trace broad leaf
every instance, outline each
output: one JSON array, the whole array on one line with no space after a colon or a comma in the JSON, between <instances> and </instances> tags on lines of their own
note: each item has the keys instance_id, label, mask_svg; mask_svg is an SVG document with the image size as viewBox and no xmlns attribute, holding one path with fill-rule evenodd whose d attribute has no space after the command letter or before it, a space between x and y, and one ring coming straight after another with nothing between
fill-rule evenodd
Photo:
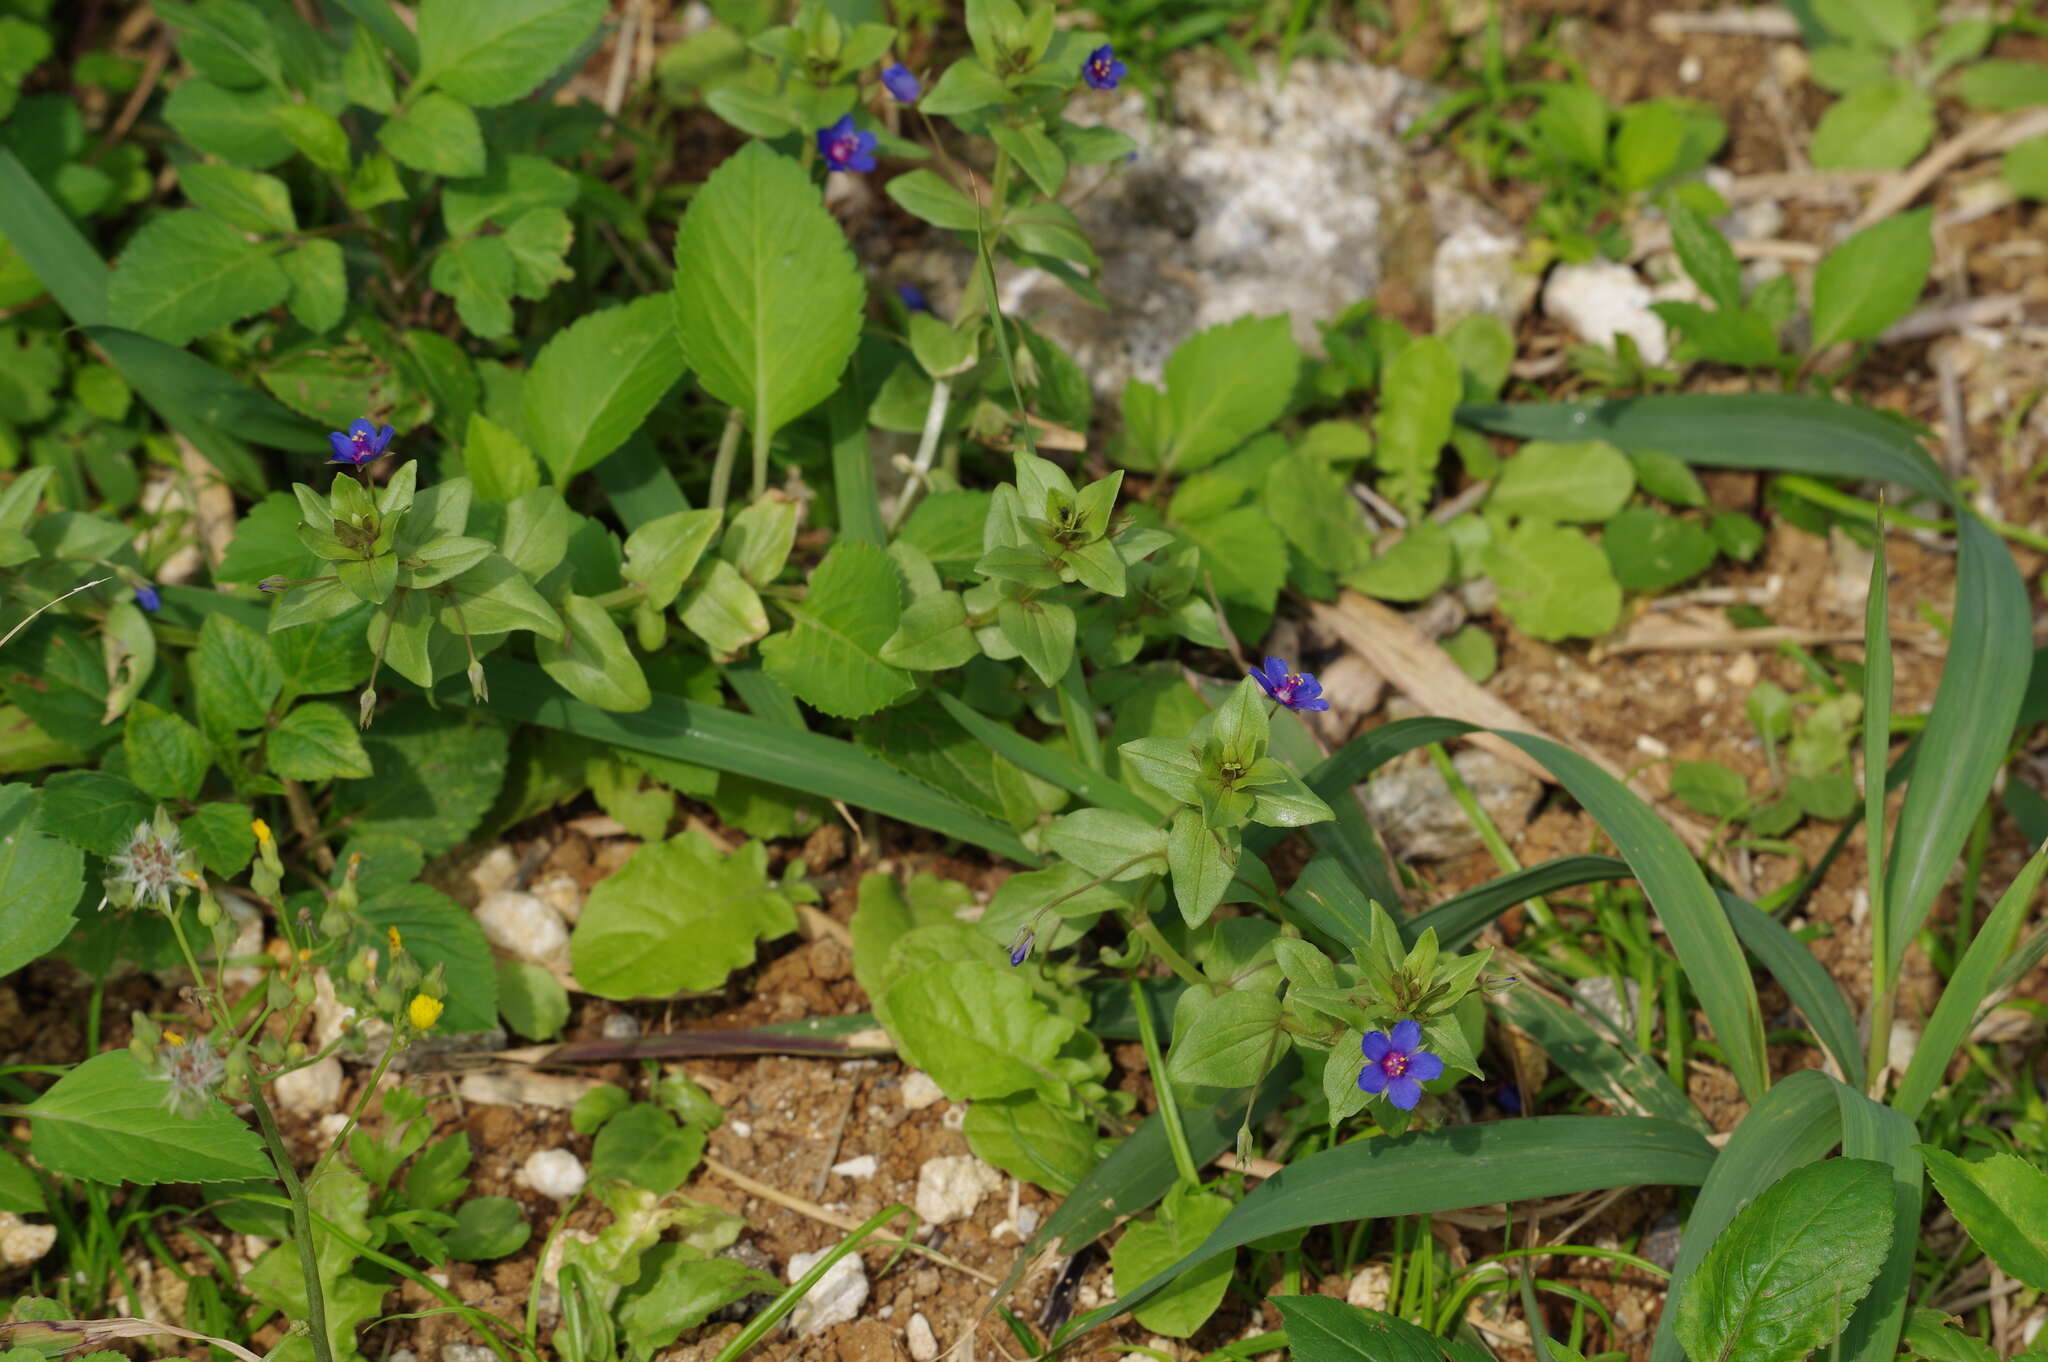
<instances>
[{"instance_id":1,"label":"broad leaf","mask_svg":"<svg viewBox=\"0 0 2048 1362\"><path fill-rule=\"evenodd\" d=\"M1937 1191L1971 1237L2004 1272L2036 1290L2048 1290L2048 1175L2015 1155L2000 1153L1972 1163L1932 1146L1919 1146Z\"/></svg>"},{"instance_id":2,"label":"broad leaf","mask_svg":"<svg viewBox=\"0 0 2048 1362\"><path fill-rule=\"evenodd\" d=\"M559 487L609 454L641 425L656 403L682 375L684 366L670 307L657 297L645 297L631 303L590 313L554 336L535 358L522 387L526 426L535 451Z\"/></svg>"},{"instance_id":3,"label":"broad leaf","mask_svg":"<svg viewBox=\"0 0 2048 1362\"><path fill-rule=\"evenodd\" d=\"M267 247L249 242L241 231L210 214L181 210L153 218L131 239L106 287L110 317L120 325L174 345L180 345L283 301L291 286Z\"/></svg>"},{"instance_id":4,"label":"broad leaf","mask_svg":"<svg viewBox=\"0 0 2048 1362\"><path fill-rule=\"evenodd\" d=\"M1818 350L1836 342L1873 339L1910 310L1926 282L1932 259L1931 210L1921 209L1893 216L1853 235L1823 258L1814 275L1813 348Z\"/></svg>"},{"instance_id":5,"label":"broad leaf","mask_svg":"<svg viewBox=\"0 0 2048 1362\"><path fill-rule=\"evenodd\" d=\"M0 903L7 905L0 917L0 977L24 967L56 947L70 931L83 883L83 861L79 849L37 830L37 792L25 784L0 785Z\"/></svg>"},{"instance_id":6,"label":"broad leaf","mask_svg":"<svg viewBox=\"0 0 2048 1362\"><path fill-rule=\"evenodd\" d=\"M255 1132L235 1117L224 1103L206 1102L196 1118L165 1110L165 1086L145 1073L133 1054L124 1049L98 1055L67 1074L30 1106L31 1148L37 1162L51 1171L102 1183L212 1182L271 1176L272 1170Z\"/></svg>"},{"instance_id":7,"label":"broad leaf","mask_svg":"<svg viewBox=\"0 0 2048 1362\"><path fill-rule=\"evenodd\" d=\"M595 995L612 998L661 997L687 990L704 991L721 987L729 973L754 961L757 939L777 937L797 926L792 905L766 876L766 848L752 841L728 856L721 855L705 834L693 828L667 841L642 846L625 865L593 889L570 942L576 979ZM691 886L687 896L674 892L678 885Z\"/></svg>"},{"instance_id":8,"label":"broad leaf","mask_svg":"<svg viewBox=\"0 0 2048 1362\"><path fill-rule=\"evenodd\" d=\"M1110 1254L1117 1291L1126 1292L1182 1259L1224 1222L1233 1204L1223 1196L1182 1186L1167 1196L1155 1216L1129 1224ZM1216 1311L1229 1285L1233 1257L1225 1253L1185 1273L1134 1311L1141 1326L1173 1338L1188 1338Z\"/></svg>"},{"instance_id":9,"label":"broad leaf","mask_svg":"<svg viewBox=\"0 0 2048 1362\"><path fill-rule=\"evenodd\" d=\"M861 719L913 689L908 674L880 660L879 651L895 633L902 615L900 577L886 552L870 544L850 542L836 545L814 572L802 605L789 607L795 622L790 630L763 639L760 652L768 671L813 707L840 718Z\"/></svg>"},{"instance_id":10,"label":"broad leaf","mask_svg":"<svg viewBox=\"0 0 2048 1362\"><path fill-rule=\"evenodd\" d=\"M491 0L483 5L467 0L426 0L419 8L420 87L435 85L469 104L487 108L524 97L573 57L606 15L605 0Z\"/></svg>"}]
</instances>

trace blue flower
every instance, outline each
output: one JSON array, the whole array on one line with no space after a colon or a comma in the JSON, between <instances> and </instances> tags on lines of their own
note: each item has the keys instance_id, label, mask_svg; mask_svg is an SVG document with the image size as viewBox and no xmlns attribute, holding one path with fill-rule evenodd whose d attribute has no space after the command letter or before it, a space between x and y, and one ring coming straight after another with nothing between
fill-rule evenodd
<instances>
[{"instance_id":1,"label":"blue flower","mask_svg":"<svg viewBox=\"0 0 2048 1362\"><path fill-rule=\"evenodd\" d=\"M351 423L347 432L330 432L330 443L336 455L328 462L358 467L383 455L396 433L390 425L380 427L365 419L359 419Z\"/></svg>"},{"instance_id":2,"label":"blue flower","mask_svg":"<svg viewBox=\"0 0 2048 1362\"><path fill-rule=\"evenodd\" d=\"M900 284L895 287L895 292L905 307L912 312L921 312L929 314L933 312L929 299L921 289L913 284Z\"/></svg>"},{"instance_id":3,"label":"blue flower","mask_svg":"<svg viewBox=\"0 0 2048 1362\"><path fill-rule=\"evenodd\" d=\"M1268 657L1262 669L1254 670L1248 674L1268 695L1282 706L1295 711L1328 711L1328 701L1322 698L1321 685L1312 674L1291 672L1283 659Z\"/></svg>"},{"instance_id":4,"label":"blue flower","mask_svg":"<svg viewBox=\"0 0 2048 1362\"><path fill-rule=\"evenodd\" d=\"M887 67L881 74L881 82L893 98L902 103L914 104L921 95L921 86L917 77L900 62Z\"/></svg>"},{"instance_id":5,"label":"blue flower","mask_svg":"<svg viewBox=\"0 0 2048 1362\"><path fill-rule=\"evenodd\" d=\"M1026 928L1015 941L1009 953L1009 962L1013 967L1020 966L1029 956L1035 940L1035 930Z\"/></svg>"},{"instance_id":6,"label":"blue flower","mask_svg":"<svg viewBox=\"0 0 2048 1362\"><path fill-rule=\"evenodd\" d=\"M257 585L260 590L266 593L282 593L292 584L281 575L272 575L261 580Z\"/></svg>"},{"instance_id":7,"label":"blue flower","mask_svg":"<svg viewBox=\"0 0 2048 1362\"><path fill-rule=\"evenodd\" d=\"M877 167L873 153L877 140L875 134L855 129L852 115L848 114L828 127L819 129L816 134L817 145L828 169L835 171L871 172Z\"/></svg>"},{"instance_id":8,"label":"blue flower","mask_svg":"<svg viewBox=\"0 0 2048 1362\"><path fill-rule=\"evenodd\" d=\"M1440 1057L1421 1048L1422 1034L1419 1024L1410 1018L1395 1024L1391 1034L1378 1030L1367 1031L1362 1038L1362 1050L1366 1060L1357 1080L1360 1089L1370 1094L1384 1094L1393 1105L1403 1110L1412 1110L1421 1099L1421 1083L1439 1077L1445 1068Z\"/></svg>"},{"instance_id":9,"label":"blue flower","mask_svg":"<svg viewBox=\"0 0 2048 1362\"><path fill-rule=\"evenodd\" d=\"M1083 64L1082 75L1088 86L1098 90L1115 90L1127 73L1126 64L1116 59L1112 45L1106 44L1091 52Z\"/></svg>"},{"instance_id":10,"label":"blue flower","mask_svg":"<svg viewBox=\"0 0 2048 1362\"><path fill-rule=\"evenodd\" d=\"M161 604L160 594L155 586L149 583L143 583L136 586L134 593L135 603L144 611L154 613L160 610Z\"/></svg>"}]
</instances>

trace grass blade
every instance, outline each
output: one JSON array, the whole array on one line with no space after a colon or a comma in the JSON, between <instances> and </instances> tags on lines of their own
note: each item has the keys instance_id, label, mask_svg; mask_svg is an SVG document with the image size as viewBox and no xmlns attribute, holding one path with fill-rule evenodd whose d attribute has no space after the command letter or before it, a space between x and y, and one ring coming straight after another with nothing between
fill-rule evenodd
<instances>
[{"instance_id":1,"label":"grass blade","mask_svg":"<svg viewBox=\"0 0 2048 1362\"><path fill-rule=\"evenodd\" d=\"M1789 1075L1762 1096L1737 1126L1703 1185L1687 1222L1651 1353L1651 1362L1684 1362L1684 1353L1675 1334L1677 1306L1685 1284L1716 1239L1744 1206L1786 1173L1824 1157L1842 1136L1842 1118L1836 1097L1837 1081L1815 1069Z\"/></svg>"},{"instance_id":2,"label":"grass blade","mask_svg":"<svg viewBox=\"0 0 2048 1362\"><path fill-rule=\"evenodd\" d=\"M1941 754L1938 761L1919 764L1908 787L1893 837L1894 847L1884 889L1888 955L1876 962L1879 982L1895 980L1907 946L1919 930L1962 847L2002 763L2028 681L2032 657L2030 616L2026 587L2006 546L1972 514L1959 516L1956 599L1950 648L1922 740L1927 751Z\"/></svg>"},{"instance_id":3,"label":"grass blade","mask_svg":"<svg viewBox=\"0 0 2048 1362\"><path fill-rule=\"evenodd\" d=\"M944 690L934 688L931 693L946 711L970 735L1018 767L1098 807L1117 809L1155 823L1160 817L1159 811L1121 783L1091 769L1064 753L1042 745L1004 725L992 721Z\"/></svg>"},{"instance_id":4,"label":"grass blade","mask_svg":"<svg viewBox=\"0 0 2048 1362\"><path fill-rule=\"evenodd\" d=\"M494 657L487 663L491 711L512 718L739 774L877 812L983 848L1030 867L1039 859L1010 829L845 742L721 708L657 694L649 708L635 713L612 713L575 700L530 664ZM449 684L441 699L470 704L467 684Z\"/></svg>"},{"instance_id":5,"label":"grass blade","mask_svg":"<svg viewBox=\"0 0 2048 1362\"><path fill-rule=\"evenodd\" d=\"M1769 1086L1763 1040L1764 1029L1752 974L1732 927L1688 849L1645 803L1591 761L1551 741L1524 734L1502 732L1501 736L1544 764L1602 827L1631 867L1657 913L1745 1096L1754 1103Z\"/></svg>"},{"instance_id":6,"label":"grass blade","mask_svg":"<svg viewBox=\"0 0 2048 1362\"><path fill-rule=\"evenodd\" d=\"M1458 422L1525 439L1584 440L1605 439L1625 450L1658 449L1690 463L1866 480L1879 477L1952 505L1956 499L1948 481L1920 447L1912 427L1885 413L1804 394L1664 394L1579 404L1489 404L1461 407Z\"/></svg>"},{"instance_id":7,"label":"grass blade","mask_svg":"<svg viewBox=\"0 0 2048 1362\"><path fill-rule=\"evenodd\" d=\"M1068 1339L1121 1315L1194 1266L1257 1239L1306 1227L1386 1216L1427 1213L1630 1185L1700 1185L1716 1165L1715 1150L1697 1130L1668 1121L1638 1118L1558 1116L1508 1120L1349 1143L1300 1160L1254 1189L1207 1240L1184 1258L1118 1300L1076 1320L1062 1335Z\"/></svg>"},{"instance_id":8,"label":"grass blade","mask_svg":"<svg viewBox=\"0 0 2048 1362\"><path fill-rule=\"evenodd\" d=\"M1886 549L1880 525L1866 603L1863 754L1864 758L1864 819L1867 859L1866 880L1870 900L1875 1006L1869 1032L1869 1061L1853 1069L1844 1064L1844 1073L1854 1075L1854 1085L1860 1092L1887 1064L1894 999L1891 978L1884 965L1890 920L1886 910L1886 831L1884 809L1888 783L1877 775L1889 761L1893 668L1888 615L1888 569Z\"/></svg>"},{"instance_id":9,"label":"grass blade","mask_svg":"<svg viewBox=\"0 0 2048 1362\"><path fill-rule=\"evenodd\" d=\"M1834 1085L1840 1111L1843 1156L1889 1164L1893 1174L1893 1238L1883 1266L1868 1295L1859 1303L1833 1354L1844 1362L1887 1362L1897 1356L1921 1226L1924 1171L1917 1128L1911 1118L1839 1082Z\"/></svg>"},{"instance_id":10,"label":"grass blade","mask_svg":"<svg viewBox=\"0 0 2048 1362\"><path fill-rule=\"evenodd\" d=\"M1565 856L1511 872L1445 900L1426 912L1400 922L1402 935L1411 941L1427 928L1435 928L1441 949L1451 951L1462 949L1489 923L1526 899L1585 884L1632 878L1630 865L1621 858L1597 855Z\"/></svg>"},{"instance_id":11,"label":"grass blade","mask_svg":"<svg viewBox=\"0 0 2048 1362\"><path fill-rule=\"evenodd\" d=\"M822 405L830 436L832 473L841 538L886 548L887 538L879 502L870 447L865 396L861 386L848 382Z\"/></svg>"},{"instance_id":12,"label":"grass blade","mask_svg":"<svg viewBox=\"0 0 2048 1362\"><path fill-rule=\"evenodd\" d=\"M1812 953L1784 925L1743 898L1725 891L1717 891L1720 902L1741 942L1778 981L1850 1081L1859 1091L1865 1084L1864 1057L1853 1014L1839 987Z\"/></svg>"},{"instance_id":13,"label":"grass blade","mask_svg":"<svg viewBox=\"0 0 2048 1362\"><path fill-rule=\"evenodd\" d=\"M1909 1119L1916 1119L1945 1075L1949 1063L1973 1027L1982 1003L1995 990L2002 967L2020 933L2048 866L2048 847L2037 851L2016 876L1976 934L1941 995L1913 1057L1892 1098L1892 1105Z\"/></svg>"},{"instance_id":14,"label":"grass blade","mask_svg":"<svg viewBox=\"0 0 2048 1362\"><path fill-rule=\"evenodd\" d=\"M1636 1112L1711 1133L1711 1126L1660 1066L1624 1037L1603 1033L1563 1002L1531 986L1520 985L1488 1001L1501 1017L1529 1035L1560 1069L1591 1094L1619 1111Z\"/></svg>"},{"instance_id":15,"label":"grass blade","mask_svg":"<svg viewBox=\"0 0 2048 1362\"><path fill-rule=\"evenodd\" d=\"M63 309L78 325L97 325L108 321L107 282L110 273L103 260L9 149L0 145L0 230Z\"/></svg>"}]
</instances>

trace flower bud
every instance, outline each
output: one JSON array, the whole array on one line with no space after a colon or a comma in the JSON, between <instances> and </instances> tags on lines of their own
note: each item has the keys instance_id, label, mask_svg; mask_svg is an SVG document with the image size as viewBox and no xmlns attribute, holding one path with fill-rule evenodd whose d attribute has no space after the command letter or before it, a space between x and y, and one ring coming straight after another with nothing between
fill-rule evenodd
<instances>
[{"instance_id":1,"label":"flower bud","mask_svg":"<svg viewBox=\"0 0 2048 1362\"><path fill-rule=\"evenodd\" d=\"M272 975L267 986L266 1002L272 1010L281 1010L290 1005L292 998L292 988L280 976Z\"/></svg>"},{"instance_id":2,"label":"flower bud","mask_svg":"<svg viewBox=\"0 0 2048 1362\"><path fill-rule=\"evenodd\" d=\"M407 1013L408 1019L416 1030L425 1031L431 1029L442 1014L444 1008L440 1000L423 993L414 996L408 1007Z\"/></svg>"},{"instance_id":3,"label":"flower bud","mask_svg":"<svg viewBox=\"0 0 2048 1362\"><path fill-rule=\"evenodd\" d=\"M467 670L467 677L474 699L480 702L488 702L488 692L483 668L480 661L473 660Z\"/></svg>"},{"instance_id":4,"label":"flower bud","mask_svg":"<svg viewBox=\"0 0 2048 1362\"><path fill-rule=\"evenodd\" d=\"M323 913L320 920L321 933L330 938L340 938L348 935L352 926L352 914L338 903L330 905Z\"/></svg>"},{"instance_id":5,"label":"flower bud","mask_svg":"<svg viewBox=\"0 0 2048 1362\"><path fill-rule=\"evenodd\" d=\"M311 978L302 974L292 987L295 999L301 1006L310 1006L314 1003L316 996L316 988Z\"/></svg>"},{"instance_id":6,"label":"flower bud","mask_svg":"<svg viewBox=\"0 0 2048 1362\"><path fill-rule=\"evenodd\" d=\"M376 702L376 695L374 689L370 687L366 687L359 696L359 728L367 728L371 722Z\"/></svg>"},{"instance_id":7,"label":"flower bud","mask_svg":"<svg viewBox=\"0 0 2048 1362\"><path fill-rule=\"evenodd\" d=\"M308 1049L304 1042L295 1040L288 1044L285 1052L287 1061L295 1064L301 1062L307 1057Z\"/></svg>"},{"instance_id":8,"label":"flower bud","mask_svg":"<svg viewBox=\"0 0 2048 1362\"><path fill-rule=\"evenodd\" d=\"M278 1067L284 1062L284 1043L274 1036L266 1036L257 1042L255 1048L258 1059L268 1067Z\"/></svg>"},{"instance_id":9,"label":"flower bud","mask_svg":"<svg viewBox=\"0 0 2048 1362\"><path fill-rule=\"evenodd\" d=\"M144 1045L152 1053L162 1037L162 1030L153 1019L141 1011L131 1011L131 1027L133 1037Z\"/></svg>"},{"instance_id":10,"label":"flower bud","mask_svg":"<svg viewBox=\"0 0 2048 1362\"><path fill-rule=\"evenodd\" d=\"M139 1032L129 1043L129 1049L139 1064L148 1069L154 1067L157 1059L155 1045L145 1040Z\"/></svg>"},{"instance_id":11,"label":"flower bud","mask_svg":"<svg viewBox=\"0 0 2048 1362\"><path fill-rule=\"evenodd\" d=\"M209 891L201 894L196 911L197 920L201 926L211 929L223 920L223 911L219 903Z\"/></svg>"}]
</instances>

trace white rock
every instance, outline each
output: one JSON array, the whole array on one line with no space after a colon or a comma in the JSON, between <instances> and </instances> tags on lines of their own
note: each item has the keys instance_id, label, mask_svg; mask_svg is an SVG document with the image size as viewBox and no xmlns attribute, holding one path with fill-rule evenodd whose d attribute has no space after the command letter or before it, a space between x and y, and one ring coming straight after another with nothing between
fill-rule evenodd
<instances>
[{"instance_id":1,"label":"white rock","mask_svg":"<svg viewBox=\"0 0 2048 1362\"><path fill-rule=\"evenodd\" d=\"M314 972L315 997L312 1007L314 1022L313 1049L326 1050L341 1037L344 1025L357 1017L357 1009L340 1003L330 975L324 968L316 968Z\"/></svg>"},{"instance_id":2,"label":"white rock","mask_svg":"<svg viewBox=\"0 0 2048 1362\"><path fill-rule=\"evenodd\" d=\"M1365 785L1365 810L1369 820L1385 839L1389 851L1401 861L1450 859L1481 848L1482 840L1434 766L1416 765L1384 773ZM1505 836L1512 838L1525 826L1531 808L1542 795L1542 786L1534 776L1485 750L1469 749L1453 757L1454 767Z\"/></svg>"},{"instance_id":3,"label":"white rock","mask_svg":"<svg viewBox=\"0 0 2048 1362\"><path fill-rule=\"evenodd\" d=\"M317 1127L321 1140L325 1143L332 1144L349 1124L349 1114L341 1111L332 1111L318 1120Z\"/></svg>"},{"instance_id":4,"label":"white rock","mask_svg":"<svg viewBox=\"0 0 2048 1362\"><path fill-rule=\"evenodd\" d=\"M1490 315L1512 328L1530 303L1536 284L1535 277L1521 267L1522 241L1512 233L1495 231L1478 221L1468 221L1453 228L1440 244L1433 262L1431 277L1436 328L1440 333L1468 315Z\"/></svg>"},{"instance_id":5,"label":"white rock","mask_svg":"<svg viewBox=\"0 0 2048 1362\"><path fill-rule=\"evenodd\" d=\"M1611 975L1595 975L1582 980L1573 986L1573 991L1581 1001L1626 1035L1632 1035L1640 1010L1641 988L1637 980L1630 978L1623 979L1621 991L1617 992L1615 980Z\"/></svg>"},{"instance_id":6,"label":"white rock","mask_svg":"<svg viewBox=\"0 0 2048 1362\"><path fill-rule=\"evenodd\" d=\"M878 1161L873 1154L865 1154L846 1160L833 1166L830 1171L836 1175L858 1180L863 1180L873 1177L878 1170Z\"/></svg>"},{"instance_id":7,"label":"white rock","mask_svg":"<svg viewBox=\"0 0 2048 1362\"><path fill-rule=\"evenodd\" d=\"M586 895L582 886L574 876L564 873L551 876L532 885L532 892L569 922L574 924L579 918Z\"/></svg>"},{"instance_id":8,"label":"white rock","mask_svg":"<svg viewBox=\"0 0 2048 1362\"><path fill-rule=\"evenodd\" d=\"M1669 355L1664 321L1648 309L1653 297L1649 287L1628 265L1607 261L1559 265L1552 272L1542 294L1545 311L1571 328L1583 341L1600 346L1612 346L1617 335L1631 336L1647 363L1662 363Z\"/></svg>"},{"instance_id":9,"label":"white rock","mask_svg":"<svg viewBox=\"0 0 2048 1362\"><path fill-rule=\"evenodd\" d=\"M496 1362L496 1355L488 1348L481 1345L461 1343L444 1344L440 1352L441 1362Z\"/></svg>"},{"instance_id":10,"label":"white rock","mask_svg":"<svg viewBox=\"0 0 2048 1362\"><path fill-rule=\"evenodd\" d=\"M1903 1073L1914 1057L1921 1038L1918 1028L1904 1018L1894 1019L1891 1029L1889 1051L1889 1063L1894 1073Z\"/></svg>"},{"instance_id":11,"label":"white rock","mask_svg":"<svg viewBox=\"0 0 2048 1362\"><path fill-rule=\"evenodd\" d=\"M958 1132L963 1130L968 1107L966 1103L950 1104L941 1117L941 1129Z\"/></svg>"},{"instance_id":12,"label":"white rock","mask_svg":"<svg viewBox=\"0 0 2048 1362\"><path fill-rule=\"evenodd\" d=\"M904 1107L911 1111L922 1110L944 1099L944 1094L935 1081L922 1071L911 1070L902 1079L899 1091Z\"/></svg>"},{"instance_id":13,"label":"white rock","mask_svg":"<svg viewBox=\"0 0 2048 1362\"><path fill-rule=\"evenodd\" d=\"M53 1225L26 1223L12 1213L0 1212L0 1264L8 1268L21 1268L37 1262L53 1247L57 1237L57 1228Z\"/></svg>"},{"instance_id":14,"label":"white rock","mask_svg":"<svg viewBox=\"0 0 2048 1362\"><path fill-rule=\"evenodd\" d=\"M587 1175L583 1164L573 1152L564 1148L536 1150L524 1163L522 1170L527 1181L537 1193L558 1201L566 1201L577 1195L585 1185Z\"/></svg>"},{"instance_id":15,"label":"white rock","mask_svg":"<svg viewBox=\"0 0 2048 1362\"><path fill-rule=\"evenodd\" d=\"M238 894L222 891L216 897L226 917L232 920L237 931L228 952L231 957L249 957L262 954L264 944L264 920L256 907ZM223 977L225 983L234 988L253 988L265 981L266 971L253 966L236 966L225 970Z\"/></svg>"},{"instance_id":16,"label":"white rock","mask_svg":"<svg viewBox=\"0 0 2048 1362\"><path fill-rule=\"evenodd\" d=\"M340 1097L343 1075L339 1060L331 1055L313 1064L285 1073L275 1081L274 1089L278 1102L286 1109L308 1120L332 1111Z\"/></svg>"},{"instance_id":17,"label":"white rock","mask_svg":"<svg viewBox=\"0 0 2048 1362\"><path fill-rule=\"evenodd\" d=\"M913 1208L925 1224L943 1225L970 1217L983 1197L1001 1187L1003 1178L995 1169L970 1155L941 1156L927 1161L920 1169Z\"/></svg>"},{"instance_id":18,"label":"white rock","mask_svg":"<svg viewBox=\"0 0 2048 1362\"><path fill-rule=\"evenodd\" d=\"M1368 1264L1355 1275L1347 1290L1346 1301L1351 1306L1385 1311L1390 1293L1391 1282L1389 1269L1381 1264Z\"/></svg>"},{"instance_id":19,"label":"white rock","mask_svg":"<svg viewBox=\"0 0 2048 1362\"><path fill-rule=\"evenodd\" d=\"M520 959L536 963L562 958L568 947L568 931L559 914L532 893L501 888L486 896L476 910L476 919L492 945Z\"/></svg>"},{"instance_id":20,"label":"white rock","mask_svg":"<svg viewBox=\"0 0 2048 1362\"><path fill-rule=\"evenodd\" d=\"M639 1020L630 1013L616 1012L606 1016L601 1025L601 1033L604 1038L614 1040L626 1040L638 1037L641 1032Z\"/></svg>"},{"instance_id":21,"label":"white rock","mask_svg":"<svg viewBox=\"0 0 2048 1362\"><path fill-rule=\"evenodd\" d=\"M808 1337L832 1326L853 1320L867 1300L871 1286L859 1253L848 1253L829 1268L791 1312L789 1328L799 1337ZM788 1261L786 1276L794 1284L830 1253L830 1248L814 1252L797 1254Z\"/></svg>"},{"instance_id":22,"label":"white rock","mask_svg":"<svg viewBox=\"0 0 2048 1362\"><path fill-rule=\"evenodd\" d=\"M518 857L509 845L500 844L492 847L469 871L469 879L481 897L511 886L518 876L519 863Z\"/></svg>"},{"instance_id":23,"label":"white rock","mask_svg":"<svg viewBox=\"0 0 2048 1362\"><path fill-rule=\"evenodd\" d=\"M911 1317L906 1328L906 1342L909 1353L914 1362L934 1362L939 1352L937 1341L930 1324L922 1312L915 1312Z\"/></svg>"},{"instance_id":24,"label":"white rock","mask_svg":"<svg viewBox=\"0 0 2048 1362\"><path fill-rule=\"evenodd\" d=\"M727 1123L727 1128L737 1137L741 1139L747 1139L751 1137L753 1129L750 1123L738 1118Z\"/></svg>"},{"instance_id":25,"label":"white rock","mask_svg":"<svg viewBox=\"0 0 2048 1362\"><path fill-rule=\"evenodd\" d=\"M419 1362L418 1356L413 1350L401 1348L393 1351L387 1358L387 1362Z\"/></svg>"}]
</instances>

